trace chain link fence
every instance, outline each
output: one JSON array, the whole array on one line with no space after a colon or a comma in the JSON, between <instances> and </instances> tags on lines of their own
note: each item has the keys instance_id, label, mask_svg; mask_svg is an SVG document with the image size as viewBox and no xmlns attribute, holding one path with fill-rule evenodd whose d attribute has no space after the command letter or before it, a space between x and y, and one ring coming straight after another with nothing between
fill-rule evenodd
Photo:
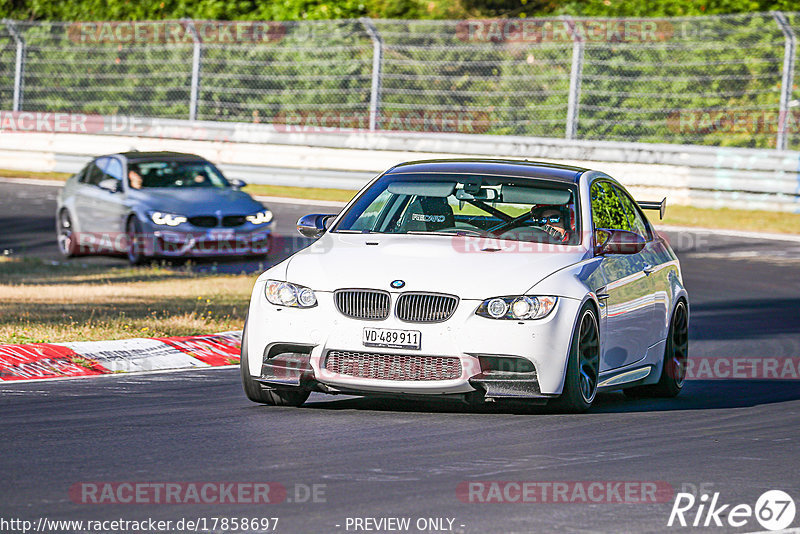
<instances>
[{"instance_id":1,"label":"chain link fence","mask_svg":"<svg viewBox=\"0 0 800 534\"><path fill-rule=\"evenodd\" d=\"M197 21L36 23L3 20L0 31L0 109L21 112L63 112L205 120L271 123L288 131L364 130L481 133L578 139L793 149L800 149L800 93L795 80L800 13L774 13L662 19L585 19L571 18L444 21L356 20L284 22L241 22Z\"/></svg>"}]
</instances>

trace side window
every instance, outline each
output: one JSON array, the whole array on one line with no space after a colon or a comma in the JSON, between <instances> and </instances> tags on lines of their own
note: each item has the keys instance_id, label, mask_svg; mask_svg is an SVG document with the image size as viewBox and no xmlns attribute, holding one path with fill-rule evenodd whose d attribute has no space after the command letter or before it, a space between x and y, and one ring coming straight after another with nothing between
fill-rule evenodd
<instances>
[{"instance_id":1,"label":"side window","mask_svg":"<svg viewBox=\"0 0 800 534\"><path fill-rule=\"evenodd\" d=\"M98 166L105 163L104 158L102 158L89 165L84 174L83 178L83 182L90 185L98 185L102 180L104 176L103 172Z\"/></svg>"},{"instance_id":2,"label":"side window","mask_svg":"<svg viewBox=\"0 0 800 534\"><path fill-rule=\"evenodd\" d=\"M84 176L84 182L88 184L97 186L104 180L111 179L122 180L122 167L120 162L114 158L106 157L101 157L88 167Z\"/></svg>"},{"instance_id":3,"label":"side window","mask_svg":"<svg viewBox=\"0 0 800 534\"><path fill-rule=\"evenodd\" d=\"M615 187L615 189L624 208L632 230L638 234L646 240L650 240L651 236L646 223L641 213L630 196L619 188Z\"/></svg>"},{"instance_id":4,"label":"side window","mask_svg":"<svg viewBox=\"0 0 800 534\"><path fill-rule=\"evenodd\" d=\"M102 169L106 175L106 178L113 178L117 180L122 180L122 164L118 159L114 158L109 158L108 162L104 169Z\"/></svg>"},{"instance_id":5,"label":"side window","mask_svg":"<svg viewBox=\"0 0 800 534\"><path fill-rule=\"evenodd\" d=\"M590 192L592 208L592 215L595 228L600 228L630 230L630 226L623 207L618 197L610 183L597 181L591 187Z\"/></svg>"}]
</instances>

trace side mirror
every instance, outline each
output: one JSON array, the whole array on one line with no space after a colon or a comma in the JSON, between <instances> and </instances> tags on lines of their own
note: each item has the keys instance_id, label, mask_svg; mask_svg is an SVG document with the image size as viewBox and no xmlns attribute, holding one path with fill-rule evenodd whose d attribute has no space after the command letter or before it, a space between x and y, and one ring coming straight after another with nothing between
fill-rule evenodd
<instances>
[{"instance_id":1,"label":"side mirror","mask_svg":"<svg viewBox=\"0 0 800 534\"><path fill-rule=\"evenodd\" d=\"M235 189L241 189L247 185L245 181L240 179L232 179L228 180L229 184Z\"/></svg>"},{"instance_id":2,"label":"side mirror","mask_svg":"<svg viewBox=\"0 0 800 534\"><path fill-rule=\"evenodd\" d=\"M602 229L595 230L595 255L616 254L635 254L641 251L645 247L646 243L643 237L634 232L622 230Z\"/></svg>"},{"instance_id":3,"label":"side mirror","mask_svg":"<svg viewBox=\"0 0 800 534\"><path fill-rule=\"evenodd\" d=\"M305 237L315 239L321 237L327 229L327 222L335 217L335 215L329 214L311 214L301 217L297 222L297 229L299 233Z\"/></svg>"},{"instance_id":4,"label":"side mirror","mask_svg":"<svg viewBox=\"0 0 800 534\"><path fill-rule=\"evenodd\" d=\"M118 193L121 189L121 181L113 178L107 178L102 180L98 183L98 187L99 187L112 193Z\"/></svg>"}]
</instances>

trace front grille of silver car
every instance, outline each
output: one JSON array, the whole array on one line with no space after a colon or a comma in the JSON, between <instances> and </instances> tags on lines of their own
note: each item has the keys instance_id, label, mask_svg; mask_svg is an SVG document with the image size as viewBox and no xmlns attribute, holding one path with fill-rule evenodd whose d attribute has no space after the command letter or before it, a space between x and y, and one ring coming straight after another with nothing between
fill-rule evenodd
<instances>
[{"instance_id":1,"label":"front grille of silver car","mask_svg":"<svg viewBox=\"0 0 800 534\"><path fill-rule=\"evenodd\" d=\"M216 216L194 216L187 219L192 225L200 227L208 228L212 228L217 226L218 220Z\"/></svg>"},{"instance_id":2,"label":"front grille of silver car","mask_svg":"<svg viewBox=\"0 0 800 534\"><path fill-rule=\"evenodd\" d=\"M334 350L329 350L326 355L324 368L331 373L367 379L402 381L422 381L451 380L460 378L462 373L461 361L458 357L370 353Z\"/></svg>"},{"instance_id":3,"label":"front grille of silver car","mask_svg":"<svg viewBox=\"0 0 800 534\"><path fill-rule=\"evenodd\" d=\"M344 315L352 318L366 320L383 320L389 317L391 303L391 299L389 293L377 290L361 289L345 289L334 292L334 299L337 309Z\"/></svg>"},{"instance_id":4,"label":"front grille of silver car","mask_svg":"<svg viewBox=\"0 0 800 534\"><path fill-rule=\"evenodd\" d=\"M395 309L395 314L401 321L421 323L433 323L446 321L452 316L456 309L458 304L458 297L451 295L431 293L403 293L398 297Z\"/></svg>"},{"instance_id":5,"label":"front grille of silver car","mask_svg":"<svg viewBox=\"0 0 800 534\"><path fill-rule=\"evenodd\" d=\"M222 226L227 227L235 227L243 225L247 218L243 215L229 215L222 218Z\"/></svg>"}]
</instances>

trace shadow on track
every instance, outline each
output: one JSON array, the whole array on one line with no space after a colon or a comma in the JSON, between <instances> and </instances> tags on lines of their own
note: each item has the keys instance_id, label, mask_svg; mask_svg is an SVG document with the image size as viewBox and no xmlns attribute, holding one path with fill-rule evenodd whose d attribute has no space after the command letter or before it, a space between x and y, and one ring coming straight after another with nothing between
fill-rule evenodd
<instances>
[{"instance_id":1,"label":"shadow on track","mask_svg":"<svg viewBox=\"0 0 800 534\"><path fill-rule=\"evenodd\" d=\"M630 399L620 392L598 394L592 409L582 416L603 413L633 413L674 411L730 409L800 400L800 381L717 380L713 381L688 381L683 392L675 399ZM414 400L377 397L349 398L338 400L331 395L330 400L310 400L304 405L304 409L336 411L343 410L376 411L381 412L491 414L536 415L561 415L545 405L534 405L521 402L500 402L472 405L454 400L434 400L430 399Z\"/></svg>"},{"instance_id":2,"label":"shadow on track","mask_svg":"<svg viewBox=\"0 0 800 534\"><path fill-rule=\"evenodd\" d=\"M764 298L766 299L737 300L691 304L690 336L692 340L751 339L769 337L779 334L797 334L800 330L800 315L797 311L800 307L800 298Z\"/></svg>"}]
</instances>

